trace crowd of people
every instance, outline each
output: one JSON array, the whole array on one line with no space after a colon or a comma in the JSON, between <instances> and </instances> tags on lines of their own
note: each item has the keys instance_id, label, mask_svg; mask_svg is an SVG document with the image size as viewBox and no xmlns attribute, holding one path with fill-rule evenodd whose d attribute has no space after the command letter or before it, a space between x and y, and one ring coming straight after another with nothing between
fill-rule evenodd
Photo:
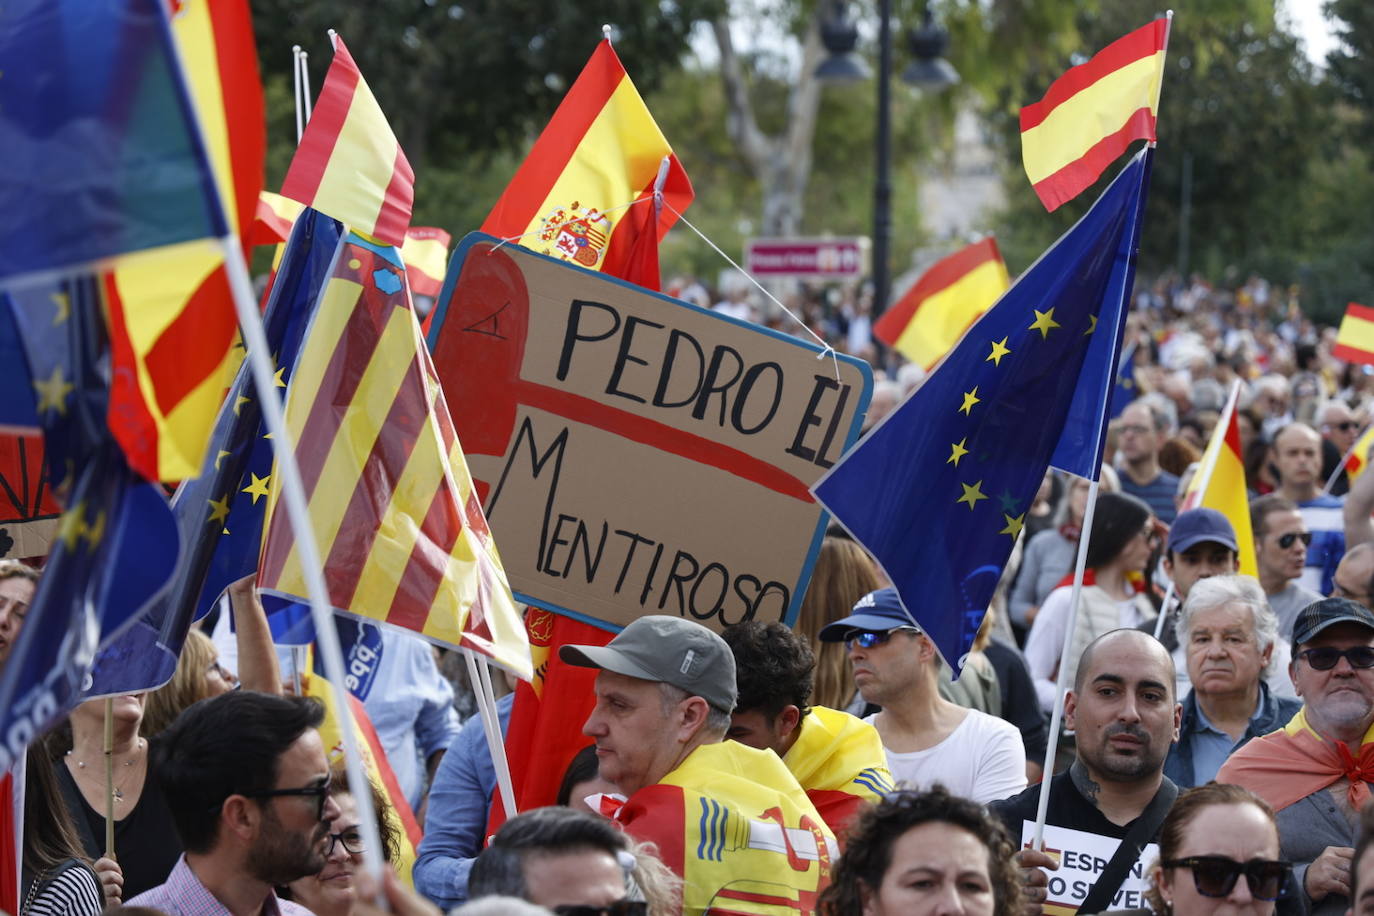
<instances>
[{"instance_id":1,"label":"crowd of people","mask_svg":"<svg viewBox=\"0 0 1374 916\"><path fill-rule=\"evenodd\" d=\"M479 715L460 722L463 689L425 642L386 631L357 658L361 698L395 779L356 798L320 731L326 713L278 654L250 578L231 587L226 612L191 634L172 682L150 694L87 702L30 748L25 766L20 915L88 916L110 907L178 916L369 916L380 894L394 912L619 914L722 913L922 914L1151 913L1343 913L1374 900L1374 858L1366 854L1374 820L1374 476L1345 461L1371 412L1368 374L1331 357L1333 334L1302 317L1295 295L1252 279L1227 290L1169 277L1139 291L1127 331L1135 397L1112 422L1095 504L1084 481L1048 473L979 635L966 659L943 659L918 621L939 608L905 607L868 554L837 527L827 533L797 622L742 621L718 633L678 616L642 616L605 645L561 645L558 657L596 677L584 748L569 761L557 805L520 812L486 835L498 777ZM1248 533L1216 509L1184 507L1183 495L1234 383L1249 500ZM0 665L14 644L40 574L20 562L0 561ZM851 351L873 355L863 307L801 309L819 334ZM364 868L366 808L378 813L382 859L412 879L413 891L388 870L379 888ZM868 424L921 382L915 368L881 374ZM734 293L716 307L756 320L747 294ZM1081 544L1087 569L1075 609L1072 578ZM498 724L509 726L513 695L497 702ZM1047 724L1062 701L1062 728Z\"/></svg>"}]
</instances>

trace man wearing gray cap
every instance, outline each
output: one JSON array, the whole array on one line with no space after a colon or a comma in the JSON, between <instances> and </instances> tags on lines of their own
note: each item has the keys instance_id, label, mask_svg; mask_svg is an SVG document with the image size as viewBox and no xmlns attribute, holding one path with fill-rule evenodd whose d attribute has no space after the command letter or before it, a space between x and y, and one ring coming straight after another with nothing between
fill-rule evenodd
<instances>
[{"instance_id":1,"label":"man wearing gray cap","mask_svg":"<svg viewBox=\"0 0 1374 916\"><path fill-rule=\"evenodd\" d=\"M1275 810L1280 833L1282 858L1295 863L1294 874L1306 894L1310 911L1317 916L1345 914L1350 901L1350 867L1360 810L1369 799L1374 770L1374 612L1346 598L1326 598L1306 606L1296 618L1293 631L1293 659L1288 669L1304 706L1285 727L1254 740L1234 752L1217 774L1217 781L1240 784L1264 798Z\"/></svg>"},{"instance_id":2,"label":"man wearing gray cap","mask_svg":"<svg viewBox=\"0 0 1374 916\"><path fill-rule=\"evenodd\" d=\"M596 704L582 731L595 740L600 776L617 787L623 802L602 805L634 838L655 843L663 860L683 881L683 912L701 912L714 907L742 913L775 912L778 907L814 912L816 894L827 885L830 865L838 850L833 836L799 784L775 753L724 740L737 698L733 652L720 636L693 621L655 614L637 619L605 646L567 645L559 650L567 664L600 669L595 684Z\"/></svg>"}]
</instances>

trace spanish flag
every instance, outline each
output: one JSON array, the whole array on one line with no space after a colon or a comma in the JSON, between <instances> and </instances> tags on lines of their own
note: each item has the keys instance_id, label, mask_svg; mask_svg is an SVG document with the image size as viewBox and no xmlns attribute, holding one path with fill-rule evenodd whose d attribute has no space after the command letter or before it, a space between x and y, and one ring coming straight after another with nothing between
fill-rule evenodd
<instances>
[{"instance_id":1,"label":"spanish flag","mask_svg":"<svg viewBox=\"0 0 1374 916\"><path fill-rule=\"evenodd\" d=\"M1235 382L1202 458L1185 494L1182 510L1205 507L1219 511L1229 520L1235 532L1239 549L1239 573L1257 577L1258 570L1251 524L1244 466L1241 451L1237 411L1240 383Z\"/></svg>"},{"instance_id":2,"label":"spanish flag","mask_svg":"<svg viewBox=\"0 0 1374 916\"><path fill-rule=\"evenodd\" d=\"M414 173L383 113L340 37L335 36L334 58L283 185L281 194L333 217L354 230L398 247L404 243L412 212L414 195Z\"/></svg>"},{"instance_id":3,"label":"spanish flag","mask_svg":"<svg viewBox=\"0 0 1374 916\"><path fill-rule=\"evenodd\" d=\"M909 291L880 317L873 327L875 336L904 355L907 359L929 371L944 357L965 332L1010 286L1009 275L994 238L989 236L937 262L926 271Z\"/></svg>"},{"instance_id":4,"label":"spanish flag","mask_svg":"<svg viewBox=\"0 0 1374 916\"><path fill-rule=\"evenodd\" d=\"M452 236L444 230L432 227L412 227L406 231L406 240L400 251L406 268L408 281L413 294L433 297L437 297L441 290L447 266L448 250Z\"/></svg>"},{"instance_id":5,"label":"spanish flag","mask_svg":"<svg viewBox=\"0 0 1374 916\"><path fill-rule=\"evenodd\" d=\"M664 205L657 213L655 241L660 240L695 196L688 177L648 110L608 40L603 39L482 226L481 231L517 242L539 252L636 282L643 271L643 259L634 257L637 226L646 225L639 208L658 206L654 188L659 187Z\"/></svg>"},{"instance_id":6,"label":"spanish flag","mask_svg":"<svg viewBox=\"0 0 1374 916\"><path fill-rule=\"evenodd\" d=\"M1368 467L1368 458L1371 448L1374 444L1374 425L1370 425L1360 436L1353 445L1350 451L1345 457L1344 466L1348 481L1352 486L1357 477Z\"/></svg>"},{"instance_id":7,"label":"spanish flag","mask_svg":"<svg viewBox=\"0 0 1374 916\"><path fill-rule=\"evenodd\" d=\"M1048 211L1054 210L1092 185L1110 163L1120 156L1135 139L1156 140L1156 120L1170 21L1162 17L1114 42L1085 63L1072 68L1050 86L1043 99L1020 110L1020 121L1024 166L1035 191Z\"/></svg>"},{"instance_id":8,"label":"spanish flag","mask_svg":"<svg viewBox=\"0 0 1374 916\"><path fill-rule=\"evenodd\" d=\"M129 256L104 278L113 366L108 422L134 470L150 480L179 480L197 475L219 404L228 383L238 325L220 246L212 240L200 240ZM173 29L216 182L231 227L236 233L251 220L262 185L266 142L264 112L250 12L244 0L185 4L173 19Z\"/></svg>"},{"instance_id":9,"label":"spanish flag","mask_svg":"<svg viewBox=\"0 0 1374 916\"><path fill-rule=\"evenodd\" d=\"M285 420L295 447L332 607L348 614L413 631L439 644L482 652L526 680L532 675L529 643L484 516L438 380L405 289L403 264L396 249L372 243L353 233L342 244L286 390ZM275 487L269 490L259 586L280 596L303 598L308 592L294 533Z\"/></svg>"},{"instance_id":10,"label":"spanish flag","mask_svg":"<svg viewBox=\"0 0 1374 916\"><path fill-rule=\"evenodd\" d=\"M304 210L304 205L278 194L264 190L259 196L256 206L254 219L247 235L247 242L252 246L263 245L284 244L289 237L295 221Z\"/></svg>"},{"instance_id":11,"label":"spanish flag","mask_svg":"<svg viewBox=\"0 0 1374 916\"><path fill-rule=\"evenodd\" d=\"M1351 362L1374 365L1374 309L1350 302L1341 322L1332 355L1339 359Z\"/></svg>"}]
</instances>

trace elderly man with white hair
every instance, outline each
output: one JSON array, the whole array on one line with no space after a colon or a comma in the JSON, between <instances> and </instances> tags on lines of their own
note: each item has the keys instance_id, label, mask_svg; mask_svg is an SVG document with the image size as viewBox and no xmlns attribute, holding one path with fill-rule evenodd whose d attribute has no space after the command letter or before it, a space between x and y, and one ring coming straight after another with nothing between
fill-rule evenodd
<instances>
[{"instance_id":1,"label":"elderly man with white hair","mask_svg":"<svg viewBox=\"0 0 1374 916\"><path fill-rule=\"evenodd\" d=\"M1183 700L1179 738L1165 762L1164 773L1182 788L1209 783L1230 754L1254 737L1268 733L1286 724L1302 706L1299 700L1274 696L1263 679L1273 666L1275 649L1283 646L1278 640L1278 623L1258 582L1250 576L1224 575L1204 579L1194 583L1175 626L1180 646L1184 649L1192 688Z\"/></svg>"}]
</instances>

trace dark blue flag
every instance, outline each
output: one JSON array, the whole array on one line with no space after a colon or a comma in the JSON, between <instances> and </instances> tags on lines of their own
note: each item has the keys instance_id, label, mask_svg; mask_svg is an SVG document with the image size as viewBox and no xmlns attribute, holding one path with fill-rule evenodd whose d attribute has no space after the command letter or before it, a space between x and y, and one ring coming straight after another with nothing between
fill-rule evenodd
<instances>
[{"instance_id":1,"label":"dark blue flag","mask_svg":"<svg viewBox=\"0 0 1374 916\"><path fill-rule=\"evenodd\" d=\"M22 753L25 744L53 724L78 701L98 647L120 635L164 588L179 558L179 544L174 520L160 487L140 479L130 469L104 423L108 391L108 355L104 338L98 284L93 277L82 277L47 288L30 287L6 298L20 330L37 397L36 409L44 431L49 470L66 508L23 629L0 677L0 768Z\"/></svg>"},{"instance_id":2,"label":"dark blue flag","mask_svg":"<svg viewBox=\"0 0 1374 916\"><path fill-rule=\"evenodd\" d=\"M1126 407L1140 395L1134 377L1134 359L1138 344L1133 342L1125 347L1120 358L1110 401L1109 419L1114 419L1120 416Z\"/></svg>"},{"instance_id":3,"label":"dark blue flag","mask_svg":"<svg viewBox=\"0 0 1374 916\"><path fill-rule=\"evenodd\" d=\"M93 697L154 689L171 679L191 622L208 614L230 583L253 573L257 567L268 484L272 470L272 454L248 363L243 363L218 415L201 475L180 486L172 501L185 552L170 589L119 640L103 649L97 660L87 695ZM278 378L285 385L320 290L327 278L342 233L338 222L307 208L295 224L269 296L264 325L269 348L282 371ZM275 642L311 642L314 628L303 636L291 633L287 624L295 609L287 608L273 616Z\"/></svg>"},{"instance_id":4,"label":"dark blue flag","mask_svg":"<svg viewBox=\"0 0 1374 916\"><path fill-rule=\"evenodd\" d=\"M6 0L0 7L0 209L0 280L33 273L71 271L122 254L197 238L225 236L228 231L188 94L178 69L163 0Z\"/></svg>"},{"instance_id":5,"label":"dark blue flag","mask_svg":"<svg viewBox=\"0 0 1374 916\"><path fill-rule=\"evenodd\" d=\"M6 394L0 400L0 431L12 433L32 433L38 431L39 427L31 378L17 324L11 312L8 300L0 301L0 391Z\"/></svg>"},{"instance_id":6,"label":"dark blue flag","mask_svg":"<svg viewBox=\"0 0 1374 916\"><path fill-rule=\"evenodd\" d=\"M970 647L1049 464L1095 480L1101 460L1106 390L1116 368L1149 172L1149 150L1134 158L1084 217L1034 263L964 337L929 379L850 451L812 489L818 499L880 562L916 623L931 637L945 659L957 667Z\"/></svg>"}]
</instances>

